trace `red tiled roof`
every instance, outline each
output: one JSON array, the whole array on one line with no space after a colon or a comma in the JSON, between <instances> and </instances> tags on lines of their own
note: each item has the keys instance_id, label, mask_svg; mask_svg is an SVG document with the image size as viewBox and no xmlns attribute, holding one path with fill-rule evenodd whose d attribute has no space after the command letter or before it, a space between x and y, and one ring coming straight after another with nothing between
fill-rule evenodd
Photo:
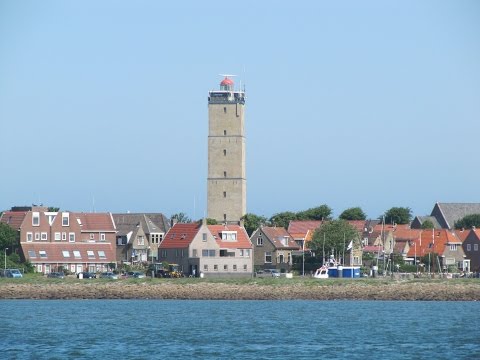
<instances>
[{"instance_id":1,"label":"red tiled roof","mask_svg":"<svg viewBox=\"0 0 480 360\"><path fill-rule=\"evenodd\" d=\"M322 221L298 221L294 220L296 221L290 221L288 228L288 234L289 232L292 236L299 237L303 237L307 234L308 230L314 230L318 228L322 223Z\"/></svg>"},{"instance_id":2,"label":"red tiled roof","mask_svg":"<svg viewBox=\"0 0 480 360\"><path fill-rule=\"evenodd\" d=\"M197 234L201 226L201 223L177 223L166 234L164 239L159 246L159 249L184 248L187 248L193 240Z\"/></svg>"},{"instance_id":3,"label":"red tiled roof","mask_svg":"<svg viewBox=\"0 0 480 360\"><path fill-rule=\"evenodd\" d=\"M247 233L245 229L238 225L208 225L209 230L215 238L217 243L220 248L227 248L234 249L238 248L243 249L248 249L253 247L250 241ZM222 231L237 231L237 241L222 241Z\"/></svg>"},{"instance_id":4,"label":"red tiled roof","mask_svg":"<svg viewBox=\"0 0 480 360\"><path fill-rule=\"evenodd\" d=\"M400 228L397 227L393 234L396 240L411 240L418 239L423 231L420 229Z\"/></svg>"},{"instance_id":5,"label":"red tiled roof","mask_svg":"<svg viewBox=\"0 0 480 360\"><path fill-rule=\"evenodd\" d=\"M431 230L423 230L419 239L411 241L410 248L408 252L408 256L411 257L415 256L420 257L433 252L441 256L444 252L446 244L449 243L457 243L462 241L457 237L450 230L444 229L436 229L432 232Z\"/></svg>"},{"instance_id":6,"label":"red tiled roof","mask_svg":"<svg viewBox=\"0 0 480 360\"><path fill-rule=\"evenodd\" d=\"M34 242L30 243L21 243L22 249L26 258L30 260L33 263L57 263L61 264L66 263L107 263L116 261L115 247L110 243L67 243ZM95 258L89 258L87 255L87 251L94 251ZM34 250L36 257L32 259L29 255L29 250ZM82 258L75 258L73 252L74 251L79 251ZM99 256L98 251L104 251L106 257L102 259ZM44 258L40 257L40 251L45 251L48 256ZM63 257L63 251L69 251L70 257Z\"/></svg>"},{"instance_id":7,"label":"red tiled roof","mask_svg":"<svg viewBox=\"0 0 480 360\"><path fill-rule=\"evenodd\" d=\"M469 230L455 230L455 233L456 235L462 242L467 238L471 231Z\"/></svg>"},{"instance_id":8,"label":"red tiled roof","mask_svg":"<svg viewBox=\"0 0 480 360\"><path fill-rule=\"evenodd\" d=\"M2 214L0 221L2 223L7 224L12 228L16 230L20 229L20 227L27 213L28 212L18 211L7 211Z\"/></svg>"},{"instance_id":9,"label":"red tiled roof","mask_svg":"<svg viewBox=\"0 0 480 360\"><path fill-rule=\"evenodd\" d=\"M299 247L287 231L282 227L261 227L261 231L264 233L277 249L299 249ZM283 237L288 237L288 242L286 246L279 240L285 238Z\"/></svg>"},{"instance_id":10,"label":"red tiled roof","mask_svg":"<svg viewBox=\"0 0 480 360\"><path fill-rule=\"evenodd\" d=\"M107 231L105 232L115 231L115 225L112 217L110 213L72 213L75 217L81 221L82 227L82 231Z\"/></svg>"},{"instance_id":11,"label":"red tiled roof","mask_svg":"<svg viewBox=\"0 0 480 360\"><path fill-rule=\"evenodd\" d=\"M366 221L364 220L350 220L346 221L352 226L355 227L358 232L363 233L365 230Z\"/></svg>"}]
</instances>

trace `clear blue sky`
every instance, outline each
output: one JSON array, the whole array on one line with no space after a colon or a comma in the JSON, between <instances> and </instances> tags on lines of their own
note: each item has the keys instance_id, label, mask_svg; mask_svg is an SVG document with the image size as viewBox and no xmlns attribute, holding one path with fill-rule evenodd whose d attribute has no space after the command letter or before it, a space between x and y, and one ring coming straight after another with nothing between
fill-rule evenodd
<instances>
[{"instance_id":1,"label":"clear blue sky","mask_svg":"<svg viewBox=\"0 0 480 360\"><path fill-rule=\"evenodd\" d=\"M193 218L203 217L206 207L208 91L219 87L220 73L239 74L235 81L246 85L247 179L247 211L268 217L283 210L298 211L324 204L333 208L335 217L348 207L359 206L373 219L394 206L409 206L415 215L429 214L436 202L480 202L478 157L480 126L480 1L241 1L0 1L0 102L1 146L0 209L40 202L71 211L162 212L168 216L181 210Z\"/></svg>"}]
</instances>

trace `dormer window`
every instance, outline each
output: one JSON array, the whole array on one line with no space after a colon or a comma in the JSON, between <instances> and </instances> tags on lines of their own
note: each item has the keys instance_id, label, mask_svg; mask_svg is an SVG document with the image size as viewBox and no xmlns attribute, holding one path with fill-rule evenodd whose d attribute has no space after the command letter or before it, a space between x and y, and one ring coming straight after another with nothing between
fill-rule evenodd
<instances>
[{"instance_id":1,"label":"dormer window","mask_svg":"<svg viewBox=\"0 0 480 360\"><path fill-rule=\"evenodd\" d=\"M222 241L236 241L237 239L237 232L235 231L221 231Z\"/></svg>"},{"instance_id":2,"label":"dormer window","mask_svg":"<svg viewBox=\"0 0 480 360\"><path fill-rule=\"evenodd\" d=\"M39 226L40 224L40 217L39 212L33 212L32 215L32 226Z\"/></svg>"},{"instance_id":3,"label":"dormer window","mask_svg":"<svg viewBox=\"0 0 480 360\"><path fill-rule=\"evenodd\" d=\"M62 213L62 226L69 226L69 213Z\"/></svg>"}]
</instances>

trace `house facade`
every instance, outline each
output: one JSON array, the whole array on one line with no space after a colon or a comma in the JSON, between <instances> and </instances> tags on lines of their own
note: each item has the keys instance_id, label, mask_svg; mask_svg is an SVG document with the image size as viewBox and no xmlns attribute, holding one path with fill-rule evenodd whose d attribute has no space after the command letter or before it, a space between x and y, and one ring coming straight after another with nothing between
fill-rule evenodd
<instances>
[{"instance_id":1,"label":"house facade","mask_svg":"<svg viewBox=\"0 0 480 360\"><path fill-rule=\"evenodd\" d=\"M171 264L178 264L180 269L185 275L211 277L237 276L241 277L252 276L253 269L252 254L252 248L248 240L248 236L244 228L237 225L207 226L204 221L200 223L176 223L167 233L159 248L159 262L165 261Z\"/></svg>"},{"instance_id":2,"label":"house facade","mask_svg":"<svg viewBox=\"0 0 480 360\"><path fill-rule=\"evenodd\" d=\"M462 247L465 254L467 258L470 262L471 271L478 273L480 272L480 229L472 229L468 231L463 231L466 235L463 242Z\"/></svg>"},{"instance_id":3,"label":"house facade","mask_svg":"<svg viewBox=\"0 0 480 360\"><path fill-rule=\"evenodd\" d=\"M254 251L254 267L255 271L266 269L276 269L282 272L290 272L292 265L292 252L301 250L299 246L286 230L282 227L272 227L262 226L254 232L250 238Z\"/></svg>"},{"instance_id":4,"label":"house facade","mask_svg":"<svg viewBox=\"0 0 480 360\"><path fill-rule=\"evenodd\" d=\"M112 214L117 229L116 240L116 259L119 264L136 265L149 262L154 262L158 260L158 248L170 226L168 219L161 213L126 213L122 214Z\"/></svg>"},{"instance_id":5,"label":"house facade","mask_svg":"<svg viewBox=\"0 0 480 360\"><path fill-rule=\"evenodd\" d=\"M25 216L19 228L21 246L23 257L35 267L36 272L47 274L61 269L75 273L86 271L98 272L107 270L110 263L115 263L115 237L116 231L114 222L110 213L78 213L65 211L59 212L49 212L47 208L39 207L33 207Z\"/></svg>"}]
</instances>

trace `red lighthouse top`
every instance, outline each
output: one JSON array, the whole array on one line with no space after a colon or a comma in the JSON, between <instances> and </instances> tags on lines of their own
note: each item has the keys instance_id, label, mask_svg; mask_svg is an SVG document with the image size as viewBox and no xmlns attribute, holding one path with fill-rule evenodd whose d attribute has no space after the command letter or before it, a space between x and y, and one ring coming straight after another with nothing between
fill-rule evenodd
<instances>
[{"instance_id":1,"label":"red lighthouse top","mask_svg":"<svg viewBox=\"0 0 480 360\"><path fill-rule=\"evenodd\" d=\"M233 86L234 83L233 80L232 80L227 77L226 77L221 81L220 86Z\"/></svg>"}]
</instances>

